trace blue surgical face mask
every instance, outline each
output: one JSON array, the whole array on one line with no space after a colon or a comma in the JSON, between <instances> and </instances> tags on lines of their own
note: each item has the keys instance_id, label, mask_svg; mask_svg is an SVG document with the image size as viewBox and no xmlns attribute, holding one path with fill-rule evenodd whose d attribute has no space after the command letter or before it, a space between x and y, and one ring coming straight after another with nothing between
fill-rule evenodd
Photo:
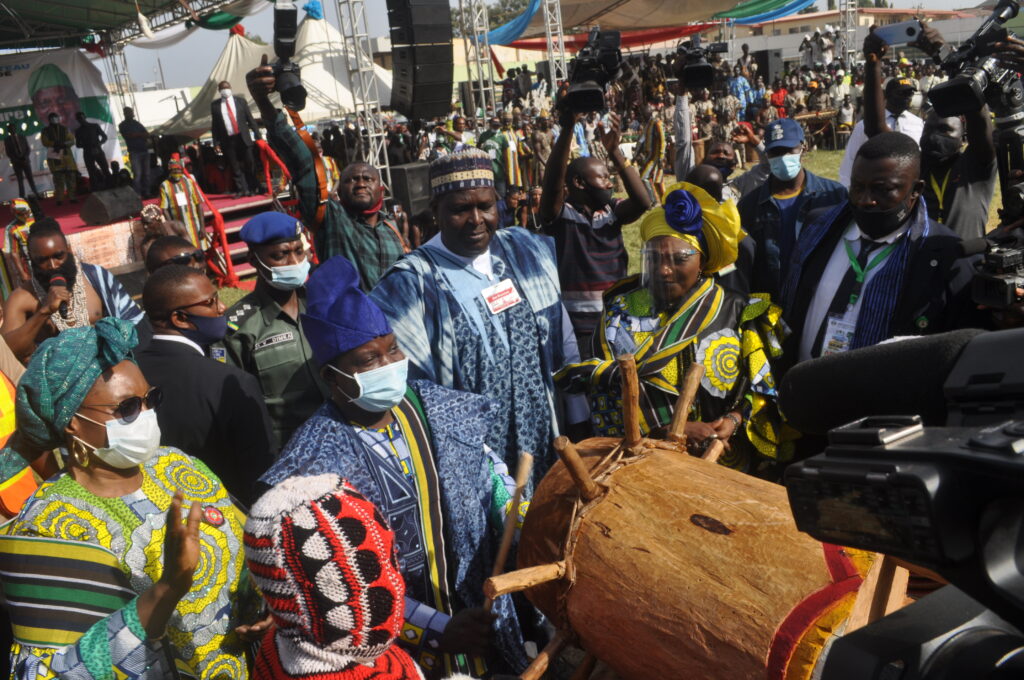
<instances>
[{"instance_id":1,"label":"blue surgical face mask","mask_svg":"<svg viewBox=\"0 0 1024 680\"><path fill-rule=\"evenodd\" d=\"M354 380L359 388L359 394L354 397L344 393L339 386L338 390L356 406L370 413L378 413L386 411L399 404L404 397L406 391L408 368L408 359L403 359L372 370L351 375L327 363L329 369Z\"/></svg>"},{"instance_id":2,"label":"blue surgical face mask","mask_svg":"<svg viewBox=\"0 0 1024 680\"><path fill-rule=\"evenodd\" d=\"M227 317L223 315L211 317L187 314L189 321L195 325L196 329L178 329L182 336L204 348L224 339L227 331Z\"/></svg>"},{"instance_id":3,"label":"blue surgical face mask","mask_svg":"<svg viewBox=\"0 0 1024 680\"><path fill-rule=\"evenodd\" d=\"M257 255L256 260L270 271L270 279L265 278L268 284L277 289L282 290L294 290L304 285L309 275L310 265L308 258L297 264L278 266L273 266L266 265Z\"/></svg>"},{"instance_id":4,"label":"blue surgical face mask","mask_svg":"<svg viewBox=\"0 0 1024 680\"><path fill-rule=\"evenodd\" d=\"M797 177L801 169L801 154L797 153L792 153L770 158L769 163L771 174L781 181L788 181Z\"/></svg>"}]
</instances>

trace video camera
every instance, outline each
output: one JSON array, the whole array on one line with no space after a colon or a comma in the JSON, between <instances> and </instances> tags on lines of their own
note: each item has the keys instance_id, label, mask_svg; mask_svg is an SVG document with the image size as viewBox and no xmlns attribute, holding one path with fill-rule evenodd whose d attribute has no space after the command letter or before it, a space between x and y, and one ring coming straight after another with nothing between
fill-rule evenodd
<instances>
[{"instance_id":1,"label":"video camera","mask_svg":"<svg viewBox=\"0 0 1024 680\"><path fill-rule=\"evenodd\" d=\"M602 31L597 26L590 31L586 45L581 48L569 66L569 87L564 99L566 107L573 113L588 113L606 109L605 90L608 83L619 75L622 62L621 47L621 37L619 31Z\"/></svg>"},{"instance_id":2,"label":"video camera","mask_svg":"<svg viewBox=\"0 0 1024 680\"><path fill-rule=\"evenodd\" d=\"M298 7L290 0L277 0L274 10L274 51L277 58L273 65L273 70L276 80L275 91L279 93L283 105L291 110L300 111L305 107L307 93L301 81L300 67L290 59L294 58L298 20Z\"/></svg>"},{"instance_id":3,"label":"video camera","mask_svg":"<svg viewBox=\"0 0 1024 680\"><path fill-rule=\"evenodd\" d=\"M830 431L826 452L790 466L784 478L797 527L820 541L887 554L933 570L951 583L911 605L835 641L827 653L822 680L998 678L1024 678L1024 565L1019 558L1024 547L1024 364L1016 360L1024 329L978 334L966 344L946 378L943 390L948 400L945 427L925 427L918 416L881 416L864 418Z\"/></svg>"},{"instance_id":4,"label":"video camera","mask_svg":"<svg viewBox=\"0 0 1024 680\"><path fill-rule=\"evenodd\" d=\"M698 89L711 88L713 84L715 69L709 62L710 55L724 53L728 51L728 44L724 42L709 43L706 47L701 46L700 36L696 35L692 40L686 41L677 46L677 73L688 89ZM681 62L682 68L678 66Z\"/></svg>"}]
</instances>

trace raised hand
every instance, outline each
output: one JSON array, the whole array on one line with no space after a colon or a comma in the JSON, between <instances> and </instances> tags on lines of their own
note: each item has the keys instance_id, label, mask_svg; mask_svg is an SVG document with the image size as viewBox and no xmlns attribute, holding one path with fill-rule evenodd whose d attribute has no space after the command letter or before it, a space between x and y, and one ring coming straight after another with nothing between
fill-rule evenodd
<instances>
[{"instance_id":1,"label":"raised hand","mask_svg":"<svg viewBox=\"0 0 1024 680\"><path fill-rule=\"evenodd\" d=\"M167 514L166 533L164 541L164 564L163 573L160 580L168 585L175 594L182 598L191 588L194 572L198 565L200 553L199 531L202 515L202 507L198 502L192 502L187 518L183 523L181 516L184 493L179 489L174 496Z\"/></svg>"}]
</instances>

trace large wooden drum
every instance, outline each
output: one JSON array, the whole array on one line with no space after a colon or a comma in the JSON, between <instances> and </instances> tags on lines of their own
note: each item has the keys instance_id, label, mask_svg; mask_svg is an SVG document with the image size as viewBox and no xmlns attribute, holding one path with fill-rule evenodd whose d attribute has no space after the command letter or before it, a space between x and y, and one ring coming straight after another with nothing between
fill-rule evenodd
<instances>
[{"instance_id":1,"label":"large wooden drum","mask_svg":"<svg viewBox=\"0 0 1024 680\"><path fill-rule=\"evenodd\" d=\"M526 589L525 595L561 629L573 633L581 646L627 679L743 680L755 678L786 679L809 678L827 640L841 630L875 555L823 544L797 531L783 487L687 455L666 442L645 442L646 450L639 456L608 457L619 439L593 438L575 446L603 493L587 503L563 462L555 465L536 489L521 534L518 556L519 569L564 562L565 577Z\"/></svg>"}]
</instances>

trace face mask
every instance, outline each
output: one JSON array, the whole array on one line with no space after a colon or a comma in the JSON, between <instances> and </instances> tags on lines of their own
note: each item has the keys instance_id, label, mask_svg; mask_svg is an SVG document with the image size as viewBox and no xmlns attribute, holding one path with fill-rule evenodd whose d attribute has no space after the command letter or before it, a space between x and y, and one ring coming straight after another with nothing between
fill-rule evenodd
<instances>
[{"instance_id":1,"label":"face mask","mask_svg":"<svg viewBox=\"0 0 1024 680\"><path fill-rule=\"evenodd\" d=\"M725 161L712 159L708 159L707 163L718 169L724 179L731 175L734 169L734 163L729 161Z\"/></svg>"},{"instance_id":2,"label":"face mask","mask_svg":"<svg viewBox=\"0 0 1024 680\"><path fill-rule=\"evenodd\" d=\"M359 388L359 394L354 398L349 398L352 404L370 413L379 413L389 410L401 402L404 397L406 390L408 367L408 359L403 359L369 371L349 375L329 364L329 368L342 375L353 379ZM350 396L342 392L345 397Z\"/></svg>"},{"instance_id":3,"label":"face mask","mask_svg":"<svg viewBox=\"0 0 1024 680\"><path fill-rule=\"evenodd\" d=\"M586 192L592 203L590 204L596 209L602 209L606 206L610 205L613 197L613 193L611 189L599 189L589 185L586 187Z\"/></svg>"},{"instance_id":4,"label":"face mask","mask_svg":"<svg viewBox=\"0 0 1024 680\"><path fill-rule=\"evenodd\" d=\"M230 98L232 94L232 90L226 88L219 91L221 98L224 99Z\"/></svg>"},{"instance_id":5,"label":"face mask","mask_svg":"<svg viewBox=\"0 0 1024 680\"><path fill-rule=\"evenodd\" d=\"M911 210L904 202L891 209L882 211L874 210L863 210L851 205L851 212L859 228L870 237L879 238L896 231L909 217Z\"/></svg>"},{"instance_id":6,"label":"face mask","mask_svg":"<svg viewBox=\"0 0 1024 680\"><path fill-rule=\"evenodd\" d=\"M912 95L894 95L886 98L886 106L887 110L896 115L899 115L908 109L912 99Z\"/></svg>"},{"instance_id":7,"label":"face mask","mask_svg":"<svg viewBox=\"0 0 1024 680\"><path fill-rule=\"evenodd\" d=\"M170 180L175 183L179 183L180 182L183 175L174 173L170 173L169 178Z\"/></svg>"},{"instance_id":8,"label":"face mask","mask_svg":"<svg viewBox=\"0 0 1024 680\"><path fill-rule=\"evenodd\" d=\"M257 257L257 261L269 270L271 275L269 279L265 279L269 285L280 290L294 290L304 285L308 277L310 266L308 258L297 264L272 267L265 264Z\"/></svg>"},{"instance_id":9,"label":"face mask","mask_svg":"<svg viewBox=\"0 0 1024 680\"><path fill-rule=\"evenodd\" d=\"M178 329L182 336L204 348L214 343L224 339L227 329L227 318L223 315L210 317L187 314L189 321L195 325L196 329Z\"/></svg>"},{"instance_id":10,"label":"face mask","mask_svg":"<svg viewBox=\"0 0 1024 680\"><path fill-rule=\"evenodd\" d=\"M922 154L932 161L941 163L949 160L959 153L961 146L961 140L944 134L936 134L928 137L923 140L922 149Z\"/></svg>"},{"instance_id":11,"label":"face mask","mask_svg":"<svg viewBox=\"0 0 1024 680\"><path fill-rule=\"evenodd\" d=\"M792 180L797 177L801 169L801 154L785 154L780 156L769 158L769 162L770 170L773 176L782 181L787 181Z\"/></svg>"},{"instance_id":12,"label":"face mask","mask_svg":"<svg viewBox=\"0 0 1024 680\"><path fill-rule=\"evenodd\" d=\"M75 439L92 450L96 457L110 466L120 469L128 469L145 463L155 455L160 445L161 434L155 410L149 409L141 412L133 422L128 423L116 418L101 423L106 428L108 446L103 448L95 448L75 436ZM78 413L84 419L101 426L101 424Z\"/></svg>"}]
</instances>

